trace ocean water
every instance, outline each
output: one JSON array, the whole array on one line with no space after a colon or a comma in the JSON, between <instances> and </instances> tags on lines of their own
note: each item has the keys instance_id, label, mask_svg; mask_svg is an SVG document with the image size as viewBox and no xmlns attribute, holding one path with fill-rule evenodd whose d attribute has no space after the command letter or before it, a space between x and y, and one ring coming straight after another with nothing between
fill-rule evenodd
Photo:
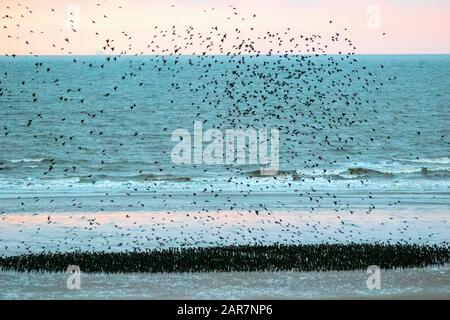
<instances>
[{"instance_id":1,"label":"ocean water","mask_svg":"<svg viewBox=\"0 0 450 320\"><path fill-rule=\"evenodd\" d=\"M0 213L61 211L83 211L194 210L208 208L231 210L237 209L312 210L323 208L350 211L357 207L370 211L376 208L400 205L426 209L436 206L449 210L450 199L450 55L363 56L347 57L262 57L192 56L170 57L152 56L107 58L103 56L0 58ZM280 128L280 171L276 177L259 176L260 165L175 165L170 157L176 142L170 141L174 129L183 128L193 133L193 121L203 121L203 128L269 128Z\"/></svg>"}]
</instances>

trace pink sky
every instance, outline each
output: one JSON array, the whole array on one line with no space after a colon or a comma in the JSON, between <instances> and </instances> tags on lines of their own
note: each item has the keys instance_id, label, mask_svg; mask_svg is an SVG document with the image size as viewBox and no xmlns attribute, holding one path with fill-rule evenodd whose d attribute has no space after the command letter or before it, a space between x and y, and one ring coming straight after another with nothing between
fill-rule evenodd
<instances>
[{"instance_id":1,"label":"pink sky","mask_svg":"<svg viewBox=\"0 0 450 320\"><path fill-rule=\"evenodd\" d=\"M102 53L106 38L111 40L116 54L123 52L130 54L141 53L157 53L163 49L186 42L184 29L192 25L195 31L207 37L213 26L217 26L217 33L229 35L228 43L223 44L225 49L232 51L232 44L248 38L256 41L258 49L264 51L275 46L262 39L256 40L259 35L263 35L268 31L274 33L279 32L288 43L288 38L314 34L322 36L322 44L329 44L328 52L346 51L341 45L331 45L330 36L337 32L350 39L357 48L355 53L450 53L450 1L444 0L268 0L227 1L223 0L175 0L171 1L151 0L13 0L2 0L0 5L1 25L0 38L2 54L91 54ZM181 50L181 54L205 51L204 38L195 37L189 51ZM237 27L240 31L238 40L230 39ZM162 30L170 30L165 38L158 33ZM217 53L217 40L210 52ZM230 4L237 7L238 16L230 6ZM172 26L175 26L176 36L171 35ZM289 49L289 45L285 44L282 50ZM148 48L152 40L156 42ZM289 27L288 35L284 34Z\"/></svg>"}]
</instances>

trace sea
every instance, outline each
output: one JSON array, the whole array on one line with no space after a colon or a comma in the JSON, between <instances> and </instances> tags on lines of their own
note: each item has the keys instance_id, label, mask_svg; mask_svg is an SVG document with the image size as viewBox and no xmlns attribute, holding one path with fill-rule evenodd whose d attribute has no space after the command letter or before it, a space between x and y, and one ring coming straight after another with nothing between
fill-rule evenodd
<instances>
[{"instance_id":1,"label":"sea","mask_svg":"<svg viewBox=\"0 0 450 320\"><path fill-rule=\"evenodd\" d=\"M68 56L0 57L0 213L128 211L146 211L219 209L315 210L319 209L364 210L402 206L427 209L436 206L449 212L450 198L450 55L357 55L345 59L339 56L280 57L174 56ZM271 176L261 176L259 164L174 164L171 154L176 143L171 134L179 128L194 133L193 121L202 121L204 130L216 128L224 133L226 129L280 129L279 172Z\"/></svg>"}]
</instances>

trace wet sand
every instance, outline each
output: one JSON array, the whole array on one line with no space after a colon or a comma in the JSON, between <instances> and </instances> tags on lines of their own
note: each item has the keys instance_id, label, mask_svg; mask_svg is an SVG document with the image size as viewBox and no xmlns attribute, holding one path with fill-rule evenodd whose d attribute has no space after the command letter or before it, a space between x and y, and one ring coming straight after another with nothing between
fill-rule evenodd
<instances>
[{"instance_id":1,"label":"wet sand","mask_svg":"<svg viewBox=\"0 0 450 320\"><path fill-rule=\"evenodd\" d=\"M411 244L449 244L450 218L447 210L398 210L375 210L369 214L362 212L349 213L328 211L314 212L276 212L259 214L244 212L133 212L37 213L7 213L0 216L0 256L10 256L41 252L105 251L118 252L185 246L189 247L238 244L294 244L399 242ZM81 274L81 290L71 291L66 288L67 275L58 273L30 273L0 272L0 299L343 299L450 299L450 266L419 269L393 270L381 271L381 290L369 290L366 285L367 274L364 270L360 271L245 273L149 274Z\"/></svg>"},{"instance_id":2,"label":"wet sand","mask_svg":"<svg viewBox=\"0 0 450 320\"><path fill-rule=\"evenodd\" d=\"M449 245L450 217L448 211L404 210L376 210L370 213L358 212L352 214L345 212L322 211L313 213L303 212L279 212L255 214L243 211L237 212L216 211L212 212L130 212L78 213L41 213L5 214L0 217L0 255L9 256L42 252L105 251L120 252L138 250L149 250L157 248L241 245L255 244L268 245L275 243L286 244L354 243L371 243L438 244Z\"/></svg>"},{"instance_id":3,"label":"wet sand","mask_svg":"<svg viewBox=\"0 0 450 320\"><path fill-rule=\"evenodd\" d=\"M369 275L364 271L320 272L236 273L164 274L81 274L80 280L81 290L67 290L67 275L62 273L28 273L0 272L0 299L450 299L450 265L420 269L388 270L381 270L381 289L368 289L366 282Z\"/></svg>"}]
</instances>

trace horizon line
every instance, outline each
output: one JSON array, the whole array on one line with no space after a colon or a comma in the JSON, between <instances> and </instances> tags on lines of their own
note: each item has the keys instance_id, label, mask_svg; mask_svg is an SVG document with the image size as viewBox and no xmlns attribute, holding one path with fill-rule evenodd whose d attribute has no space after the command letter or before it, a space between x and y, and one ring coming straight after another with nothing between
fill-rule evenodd
<instances>
[{"instance_id":1,"label":"horizon line","mask_svg":"<svg viewBox=\"0 0 450 320\"><path fill-rule=\"evenodd\" d=\"M233 53L227 54L219 53L221 54L205 54L207 55L199 54L157 54L152 54L79 54L28 54L2 55L0 57L5 58L39 57L144 57L169 56L173 57L204 56L222 56L226 57L235 55L240 56L252 56L254 57L258 54L237 54ZM432 55L436 56L441 55L450 55L450 52L445 53L340 53L295 53L297 54L289 53L279 53L275 54L259 53L259 57L284 56L286 55L291 56L362 56L405 56Z\"/></svg>"}]
</instances>

